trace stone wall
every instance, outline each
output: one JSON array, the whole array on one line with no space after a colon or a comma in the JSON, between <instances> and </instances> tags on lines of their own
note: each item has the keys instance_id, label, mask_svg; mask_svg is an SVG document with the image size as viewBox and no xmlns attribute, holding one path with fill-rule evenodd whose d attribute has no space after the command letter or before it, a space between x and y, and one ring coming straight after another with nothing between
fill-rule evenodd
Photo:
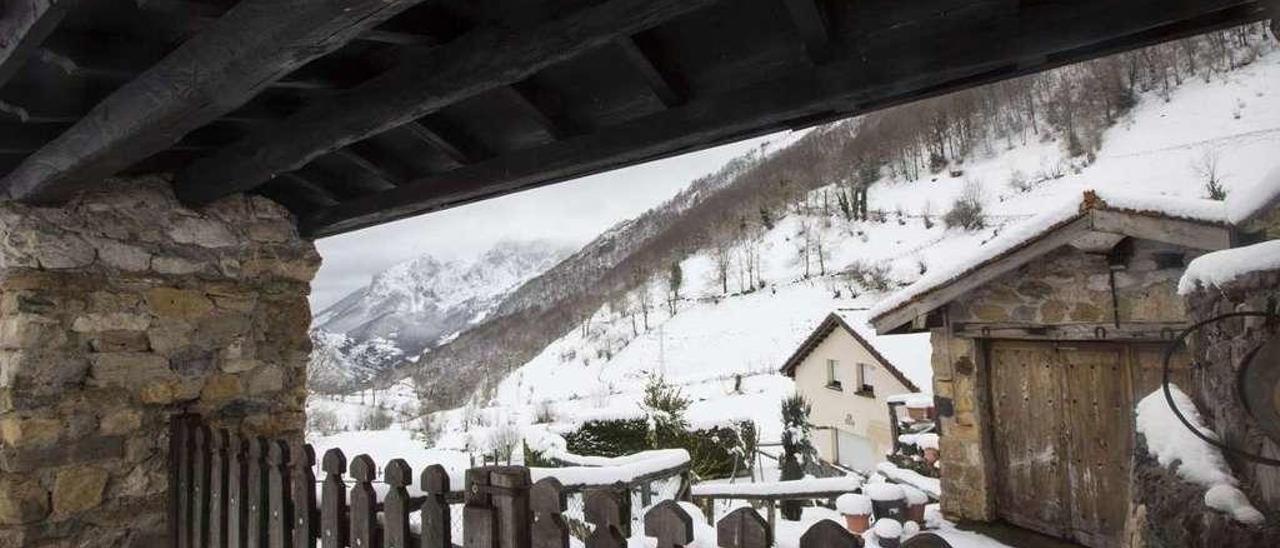
<instances>
[{"instance_id":1,"label":"stone wall","mask_svg":"<svg viewBox=\"0 0 1280 548\"><path fill-rule=\"evenodd\" d=\"M941 473L942 490L941 509L948 517L984 521L995 520L994 460L990 458L988 413L986 414L988 393L983 387L987 386L985 363L981 359L979 346L974 340L952 337L944 330L933 331L931 340L935 396L952 400L953 414L939 417L942 433L939 442L942 466Z\"/></svg>"},{"instance_id":2,"label":"stone wall","mask_svg":"<svg viewBox=\"0 0 1280 548\"><path fill-rule=\"evenodd\" d=\"M1280 469L1228 456L1228 462L1252 504L1267 516L1267 525L1261 528L1244 526L1203 505L1204 488L1186 483L1158 464L1144 461L1145 454L1140 443L1136 461L1133 514L1144 514L1148 518L1135 526L1135 536L1150 546L1170 545L1189 546L1278 546L1280 540ZM1249 416L1236 392L1237 372L1244 357L1251 349L1271 337L1280 336L1280 329L1261 318L1232 318L1206 327L1192 335L1190 346L1197 364L1193 385L1183 387L1195 400L1209 426L1230 446L1273 458L1280 458L1280 446L1264 435L1255 420ZM1192 321L1202 321L1227 312L1269 310L1280 297L1280 270L1249 273L1222 287L1206 287L1187 296Z\"/></svg>"},{"instance_id":3,"label":"stone wall","mask_svg":"<svg viewBox=\"0 0 1280 548\"><path fill-rule=\"evenodd\" d=\"M159 546L165 529L169 416L182 412L201 413L219 424L264 434L287 435L302 431L310 311L306 297L319 260L312 244L299 237L286 210L263 198L235 196L196 212L179 206L163 180L111 182L102 194L86 195L61 208L37 208L8 203L0 204L0 546Z\"/></svg>"}]
</instances>

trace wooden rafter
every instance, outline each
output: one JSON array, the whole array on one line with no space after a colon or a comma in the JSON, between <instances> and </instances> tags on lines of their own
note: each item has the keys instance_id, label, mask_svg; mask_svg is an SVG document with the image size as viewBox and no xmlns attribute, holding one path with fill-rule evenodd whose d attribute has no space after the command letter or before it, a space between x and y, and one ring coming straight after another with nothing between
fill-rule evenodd
<instances>
[{"instance_id":1,"label":"wooden rafter","mask_svg":"<svg viewBox=\"0 0 1280 548\"><path fill-rule=\"evenodd\" d=\"M425 177L378 195L357 198L302 218L304 232L317 238L586 175L625 165L664 157L731 140L838 119L871 108L880 108L1044 69L991 63L991 51L970 50L948 55L919 55L928 62L910 67L892 65L893 56L884 55L881 63L869 64L859 58L833 62L814 69L798 69L769 81L701 99L594 133L515 152L441 174ZM1193 33L1202 28L1218 28L1257 19L1257 12L1247 5L1202 17L1135 32L1122 41L1106 41L1073 48L1045 61L1057 66ZM885 53L913 46L929 52L955 39L943 33L927 44L919 44L906 38L878 45ZM1063 46L1024 40L1032 52L1041 54ZM1020 32L1035 33L1031 27Z\"/></svg>"},{"instance_id":2,"label":"wooden rafter","mask_svg":"<svg viewBox=\"0 0 1280 548\"><path fill-rule=\"evenodd\" d=\"M337 48L366 29L374 27L419 0L334 0L301 3L281 0L243 0L210 27L188 41L143 74L114 92L69 130L29 158L0 182L0 186L11 199L32 202L55 202L179 141L185 134L244 104L262 89L307 62Z\"/></svg>"},{"instance_id":3,"label":"wooden rafter","mask_svg":"<svg viewBox=\"0 0 1280 548\"><path fill-rule=\"evenodd\" d=\"M622 37L654 26L712 3L716 0L612 0L573 12L525 30L494 27L478 29L444 45L409 57L401 64L331 100L319 102L283 121L190 166L179 174L176 186L179 196L189 204L201 204L227 194L252 189L280 172L295 170L320 155L403 124L455 102L495 88L519 82L546 67Z\"/></svg>"},{"instance_id":4,"label":"wooden rafter","mask_svg":"<svg viewBox=\"0 0 1280 548\"><path fill-rule=\"evenodd\" d=\"M619 37L616 42L625 60L638 73L655 96L667 107L673 107L684 103L687 98L687 85L670 68L660 67L656 59L657 55L648 50L637 38L631 36Z\"/></svg>"},{"instance_id":5,"label":"wooden rafter","mask_svg":"<svg viewBox=\"0 0 1280 548\"><path fill-rule=\"evenodd\" d=\"M447 135L446 131L442 128L434 127L431 123L424 120L414 120L403 125L399 128L414 138L427 144L442 153L453 162L459 165L464 165L472 163L490 155L487 151L480 150L477 145L470 143L462 143L460 137Z\"/></svg>"},{"instance_id":6,"label":"wooden rafter","mask_svg":"<svg viewBox=\"0 0 1280 548\"><path fill-rule=\"evenodd\" d=\"M75 1L37 0L29 0L20 2L5 2L0 13L0 85L6 83L39 47L75 5Z\"/></svg>"},{"instance_id":7,"label":"wooden rafter","mask_svg":"<svg viewBox=\"0 0 1280 548\"><path fill-rule=\"evenodd\" d=\"M823 62L829 55L831 37L829 28L816 0L783 0L792 21L803 40L810 57L816 62Z\"/></svg>"}]
</instances>

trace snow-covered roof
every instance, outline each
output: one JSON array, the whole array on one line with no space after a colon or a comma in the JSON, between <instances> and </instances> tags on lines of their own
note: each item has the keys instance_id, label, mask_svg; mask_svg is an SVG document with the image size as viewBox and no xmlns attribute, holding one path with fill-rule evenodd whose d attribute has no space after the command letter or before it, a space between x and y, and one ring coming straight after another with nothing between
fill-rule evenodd
<instances>
[{"instance_id":1,"label":"snow-covered roof","mask_svg":"<svg viewBox=\"0 0 1280 548\"><path fill-rule=\"evenodd\" d=\"M1244 224L1272 209L1280 206L1280 166L1275 166L1261 180L1248 187L1233 190L1227 197L1226 202L1228 221L1234 224Z\"/></svg>"},{"instance_id":2,"label":"snow-covered roof","mask_svg":"<svg viewBox=\"0 0 1280 548\"><path fill-rule=\"evenodd\" d=\"M867 322L867 313L863 310L839 310L827 316L824 320L785 363L781 371L788 375L794 375L795 368L831 333L838 327L843 328L857 340L909 389L931 391L932 383L931 350L929 334L878 335Z\"/></svg>"},{"instance_id":3,"label":"snow-covered roof","mask_svg":"<svg viewBox=\"0 0 1280 548\"><path fill-rule=\"evenodd\" d=\"M1185 295L1202 288L1223 286L1246 274L1259 271L1280 270L1280 240L1270 240L1248 246L1218 251L1203 255L1191 261L1179 282L1178 293Z\"/></svg>"},{"instance_id":4,"label":"snow-covered roof","mask_svg":"<svg viewBox=\"0 0 1280 548\"><path fill-rule=\"evenodd\" d=\"M1015 225L972 253L931 269L913 284L883 299L869 310L868 317L874 321L910 303L918 298L979 270L998 259L1082 218L1091 211L1104 210L1221 225L1228 225L1227 207L1224 202L1171 196L1138 194L1109 190L1085 190L1081 199L1059 204L1021 223Z\"/></svg>"}]
</instances>

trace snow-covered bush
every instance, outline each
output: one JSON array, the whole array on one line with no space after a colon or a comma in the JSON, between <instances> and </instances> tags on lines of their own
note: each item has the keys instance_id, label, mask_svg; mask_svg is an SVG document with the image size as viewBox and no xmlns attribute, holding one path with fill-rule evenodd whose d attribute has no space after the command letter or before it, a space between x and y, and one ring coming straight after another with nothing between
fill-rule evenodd
<instances>
[{"instance_id":1,"label":"snow-covered bush","mask_svg":"<svg viewBox=\"0 0 1280 548\"><path fill-rule=\"evenodd\" d=\"M815 449L810 439L810 428L809 416L812 405L799 394L795 394L782 401L781 409L783 429L781 440L783 453L780 465L780 480L797 480L803 478L803 470L812 460L815 453ZM799 501L784 501L782 505L782 515L784 519L795 521L800 519L802 510Z\"/></svg>"},{"instance_id":2,"label":"snow-covered bush","mask_svg":"<svg viewBox=\"0 0 1280 548\"><path fill-rule=\"evenodd\" d=\"M959 228L970 231L984 228L987 223L987 219L983 204L984 200L983 191L981 184L971 179L966 181L960 194L953 203L952 207L944 216L943 220L948 228Z\"/></svg>"},{"instance_id":3,"label":"snow-covered bush","mask_svg":"<svg viewBox=\"0 0 1280 548\"><path fill-rule=\"evenodd\" d=\"M365 411L360 418L359 430L386 430L393 424L394 419L391 413L384 409L380 408L373 408Z\"/></svg>"},{"instance_id":4,"label":"snow-covered bush","mask_svg":"<svg viewBox=\"0 0 1280 548\"><path fill-rule=\"evenodd\" d=\"M644 388L644 394L641 405L647 415L650 427L650 444L654 449L670 446L687 431L688 425L685 414L692 402L683 395L680 388L667 382L665 378L657 375L651 375Z\"/></svg>"},{"instance_id":5,"label":"snow-covered bush","mask_svg":"<svg viewBox=\"0 0 1280 548\"><path fill-rule=\"evenodd\" d=\"M505 462L509 465L516 448L522 441L519 430L513 425L509 423L504 423L492 428L489 433L487 444L489 450L499 462Z\"/></svg>"},{"instance_id":6,"label":"snow-covered bush","mask_svg":"<svg viewBox=\"0 0 1280 548\"><path fill-rule=\"evenodd\" d=\"M326 436L332 435L342 429L342 424L336 412L330 409L325 409L321 408L308 410L307 423L307 429L311 432Z\"/></svg>"},{"instance_id":7,"label":"snow-covered bush","mask_svg":"<svg viewBox=\"0 0 1280 548\"><path fill-rule=\"evenodd\" d=\"M547 424L555 422L556 416L553 408L550 402L545 400L538 403L534 411L534 424Z\"/></svg>"},{"instance_id":8,"label":"snow-covered bush","mask_svg":"<svg viewBox=\"0 0 1280 548\"><path fill-rule=\"evenodd\" d=\"M649 422L643 418L630 419L598 420L588 421L575 430L564 434L568 452L580 455L615 457L637 453L651 448L649 437Z\"/></svg>"}]
</instances>

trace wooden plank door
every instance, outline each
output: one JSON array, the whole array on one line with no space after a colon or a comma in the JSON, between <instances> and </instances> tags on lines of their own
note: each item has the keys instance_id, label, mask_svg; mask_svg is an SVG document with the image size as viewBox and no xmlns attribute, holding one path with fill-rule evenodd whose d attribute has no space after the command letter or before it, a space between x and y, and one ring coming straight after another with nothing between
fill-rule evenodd
<instances>
[{"instance_id":1,"label":"wooden plank door","mask_svg":"<svg viewBox=\"0 0 1280 548\"><path fill-rule=\"evenodd\" d=\"M1067 527L1071 538L1088 546L1107 547L1119 545L1128 505L1130 462L1133 425L1129 362L1126 358L1127 349L1120 344L1058 344L1056 354L1062 365L1066 386L1064 411L1065 427L1069 433L1065 438L1066 474L1070 496Z\"/></svg>"},{"instance_id":2,"label":"wooden plank door","mask_svg":"<svg viewBox=\"0 0 1280 548\"><path fill-rule=\"evenodd\" d=\"M1063 384L1061 368L1057 366L1052 345L1042 343L994 341L989 348L992 393L994 450L997 468L997 509L1003 519L1015 524L1058 536L1066 536L1069 508L1065 464L1061 444L1065 433L1062 429L1061 395Z\"/></svg>"}]
</instances>

